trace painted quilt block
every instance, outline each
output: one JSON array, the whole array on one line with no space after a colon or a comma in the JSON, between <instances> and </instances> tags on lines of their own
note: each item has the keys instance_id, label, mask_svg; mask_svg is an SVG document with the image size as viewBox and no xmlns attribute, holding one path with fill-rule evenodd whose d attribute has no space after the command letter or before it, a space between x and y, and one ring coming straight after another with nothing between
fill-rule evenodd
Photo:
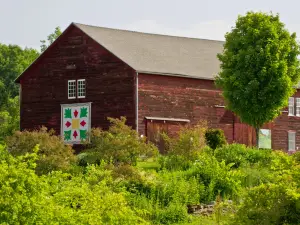
<instances>
[{"instance_id":1,"label":"painted quilt block","mask_svg":"<svg viewBox=\"0 0 300 225\"><path fill-rule=\"evenodd\" d=\"M91 104L89 103L79 103L77 104L65 104L61 105L61 122L62 120L61 127L61 134L63 139L65 143L79 144L87 140L87 131L88 133L90 129L91 115Z\"/></svg>"}]
</instances>

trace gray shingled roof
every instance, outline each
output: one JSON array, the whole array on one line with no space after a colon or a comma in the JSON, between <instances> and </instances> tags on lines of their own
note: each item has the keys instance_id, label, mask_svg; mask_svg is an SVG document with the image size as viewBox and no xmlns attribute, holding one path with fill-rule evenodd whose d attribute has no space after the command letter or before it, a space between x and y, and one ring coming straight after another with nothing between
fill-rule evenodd
<instances>
[{"instance_id":1,"label":"gray shingled roof","mask_svg":"<svg viewBox=\"0 0 300 225\"><path fill-rule=\"evenodd\" d=\"M78 28L130 66L138 72L143 73L147 73L167 75L172 75L192 77L206 79L214 79L214 77L219 71L219 66L220 64L216 55L222 51L224 42L219 41L181 37L153 34L122 30L98 27L74 23Z\"/></svg>"}]
</instances>

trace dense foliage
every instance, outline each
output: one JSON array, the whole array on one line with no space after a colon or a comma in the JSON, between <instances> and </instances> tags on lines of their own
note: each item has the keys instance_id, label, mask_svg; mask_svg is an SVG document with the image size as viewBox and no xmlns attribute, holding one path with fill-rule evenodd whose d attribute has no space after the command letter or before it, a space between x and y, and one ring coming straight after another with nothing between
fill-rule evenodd
<instances>
[{"instance_id":1,"label":"dense foliage","mask_svg":"<svg viewBox=\"0 0 300 225\"><path fill-rule=\"evenodd\" d=\"M278 15L268 14L260 12L249 12L244 16L239 16L234 27L230 32L226 34L226 39L223 52L217 56L221 63L221 71L216 79L216 84L222 89L227 108L234 112L240 117L241 121L254 127L257 131L264 124L274 119L280 114L282 109L288 105L288 99L295 91L294 87L298 84L300 76L299 61L297 57L300 53L295 32L291 35L280 20Z\"/></svg>"},{"instance_id":2,"label":"dense foliage","mask_svg":"<svg viewBox=\"0 0 300 225\"><path fill-rule=\"evenodd\" d=\"M111 123L110 128L106 131L98 129L93 129L90 135L90 142L87 146L87 148L80 156L82 164L91 163L89 164L99 163L102 159L108 162L112 162L114 165L127 164L132 165L136 165L138 157L143 156L155 156L158 152L157 148L151 143L146 144L146 139L142 137L138 137L137 132L126 125L126 118L122 117L121 119L108 118Z\"/></svg>"},{"instance_id":3,"label":"dense foliage","mask_svg":"<svg viewBox=\"0 0 300 225\"><path fill-rule=\"evenodd\" d=\"M210 148L215 149L219 147L221 147L226 144L226 139L224 133L224 131L220 129L208 129L205 134L206 143Z\"/></svg>"},{"instance_id":4,"label":"dense foliage","mask_svg":"<svg viewBox=\"0 0 300 225\"><path fill-rule=\"evenodd\" d=\"M6 136L11 135L12 135L14 131L19 130L20 113L19 102L19 98L18 96L14 98L7 98L6 102L0 108L0 144Z\"/></svg>"},{"instance_id":5,"label":"dense foliage","mask_svg":"<svg viewBox=\"0 0 300 225\"><path fill-rule=\"evenodd\" d=\"M19 95L19 91L18 86L14 81L38 56L39 54L36 50L27 48L23 49L16 45L8 45L0 44L0 81L2 81L6 88L7 93L13 98ZM1 93L0 95L2 95L2 91Z\"/></svg>"},{"instance_id":6,"label":"dense foliage","mask_svg":"<svg viewBox=\"0 0 300 225\"><path fill-rule=\"evenodd\" d=\"M238 144L224 145L213 150L205 145L205 127L198 126L188 129L182 129L181 136L170 138L169 153L165 155L144 155L144 148L153 149L152 145L140 140L134 131L124 124L124 120L113 119L110 130L103 136L95 135L98 141L89 146L95 148L103 142L113 152L109 157L105 154L90 154L89 150L79 155L77 161L70 146L64 146L60 139L44 129L32 132L18 132L6 139L6 146L0 146L0 223L15 224L55 224L59 223L76 224L106 224L252 224L299 224L299 207L300 167L298 154L291 156L283 152L251 148ZM206 218L188 214L187 206L215 202L215 212ZM127 155L129 146L133 146L137 165L120 156ZM198 136L196 146L185 141ZM90 162L82 163L82 154L88 155ZM181 145L182 151L174 150ZM226 200L234 202L228 205ZM127 137L121 136L122 131ZM114 137L117 141L107 138Z\"/></svg>"},{"instance_id":7,"label":"dense foliage","mask_svg":"<svg viewBox=\"0 0 300 225\"><path fill-rule=\"evenodd\" d=\"M65 145L61 138L57 136L51 131L48 132L46 128L44 127L39 130L29 132L27 131L19 132L15 132L13 135L6 138L6 142L8 151L14 156L18 156L23 155L27 153L32 153L35 146L39 145L39 149L38 155L40 156L36 163L37 163L36 170L37 174L45 174L57 170L67 170L71 168L72 163L75 163L76 159L75 155L73 154L73 150L71 146Z\"/></svg>"}]
</instances>

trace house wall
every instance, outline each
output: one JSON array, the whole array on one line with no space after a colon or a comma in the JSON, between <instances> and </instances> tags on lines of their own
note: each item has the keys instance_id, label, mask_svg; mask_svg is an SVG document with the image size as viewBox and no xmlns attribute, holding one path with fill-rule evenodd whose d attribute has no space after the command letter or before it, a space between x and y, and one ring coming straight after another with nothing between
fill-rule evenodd
<instances>
[{"instance_id":1,"label":"house wall","mask_svg":"<svg viewBox=\"0 0 300 225\"><path fill-rule=\"evenodd\" d=\"M213 81L178 77L174 77L157 75L139 74L138 84L139 83L138 127L141 134L146 134L146 123L145 116L189 119L192 125L196 125L198 121L203 120L207 121L208 126L212 128L222 128L229 143L236 142L252 145L256 143L255 131L250 127L240 122L238 118L224 108L216 107L216 105L224 106L224 101L219 90L215 86ZM288 130L296 130L296 147L300 145L300 117L290 116L285 112L271 123L266 125L262 128L271 129L272 143L272 149L288 150ZM299 89L295 95L300 97Z\"/></svg>"},{"instance_id":2,"label":"house wall","mask_svg":"<svg viewBox=\"0 0 300 225\"><path fill-rule=\"evenodd\" d=\"M21 130L38 128L43 125L49 128L53 128L58 135L60 133L61 113L61 108L60 104L65 104L87 102L92 102L91 111L92 118L91 123L92 127L98 127L107 128L109 124L106 117L115 117L126 116L128 124L135 127L135 100L134 95L135 91L134 84L135 74L132 69L93 40L86 35L72 24L64 33L22 76L20 80L21 86ZM72 79L86 79L86 98L82 99L68 99L67 92L67 82ZM67 67L72 64L76 64L76 69L68 69Z\"/></svg>"}]
</instances>

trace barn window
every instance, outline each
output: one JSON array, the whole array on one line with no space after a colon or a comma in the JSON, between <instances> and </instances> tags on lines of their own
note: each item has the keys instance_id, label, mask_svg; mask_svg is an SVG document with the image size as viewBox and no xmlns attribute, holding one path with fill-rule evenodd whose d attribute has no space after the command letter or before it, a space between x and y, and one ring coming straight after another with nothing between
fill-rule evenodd
<instances>
[{"instance_id":1,"label":"barn window","mask_svg":"<svg viewBox=\"0 0 300 225\"><path fill-rule=\"evenodd\" d=\"M294 116L294 98L292 97L289 98L288 114L290 116Z\"/></svg>"},{"instance_id":2,"label":"barn window","mask_svg":"<svg viewBox=\"0 0 300 225\"><path fill-rule=\"evenodd\" d=\"M296 148L295 144L296 140L296 132L294 131L288 131L288 151L294 151Z\"/></svg>"},{"instance_id":3,"label":"barn window","mask_svg":"<svg viewBox=\"0 0 300 225\"><path fill-rule=\"evenodd\" d=\"M77 89L78 93L77 91L78 95L77 93L78 98L85 98L86 93L86 89L85 85L86 87L85 83L85 79L81 79L77 81L77 87L78 91Z\"/></svg>"},{"instance_id":4,"label":"barn window","mask_svg":"<svg viewBox=\"0 0 300 225\"><path fill-rule=\"evenodd\" d=\"M69 80L68 83L68 99L75 99L76 97L76 80Z\"/></svg>"},{"instance_id":5,"label":"barn window","mask_svg":"<svg viewBox=\"0 0 300 225\"><path fill-rule=\"evenodd\" d=\"M299 118L300 114L300 98L296 98L296 116L298 116Z\"/></svg>"}]
</instances>

